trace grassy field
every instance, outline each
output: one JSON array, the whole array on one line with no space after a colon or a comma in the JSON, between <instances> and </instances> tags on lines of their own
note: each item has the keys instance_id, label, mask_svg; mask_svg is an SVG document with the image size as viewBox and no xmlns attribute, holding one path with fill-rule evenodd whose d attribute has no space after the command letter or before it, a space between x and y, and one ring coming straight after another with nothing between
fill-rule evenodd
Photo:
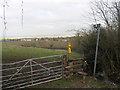
<instances>
[{"instance_id":1,"label":"grassy field","mask_svg":"<svg viewBox=\"0 0 120 90\"><path fill-rule=\"evenodd\" d=\"M72 76L71 78L67 79L63 79L50 82L43 84L32 86L28 88L115 88L118 86L110 83L107 83L103 81L99 80L96 80L92 77L87 76L85 80L83 82L83 79L81 75L76 75L78 76Z\"/></svg>"},{"instance_id":2,"label":"grassy field","mask_svg":"<svg viewBox=\"0 0 120 90\"><path fill-rule=\"evenodd\" d=\"M15 45L13 42L13 46L11 42L11 44L7 45L7 46L3 44L2 51L2 58L3 63L6 63L13 62L21 60L30 58L41 57L55 55L67 54L67 51L66 50L56 49L47 49L43 48L29 47L22 47L19 45ZM92 79L94 78L90 77L87 77L87 78L84 83L83 80L81 76L79 75L77 76L73 76L72 78L68 79L64 79L51 82L43 84L30 87L28 88L106 88L117 87L114 85L107 84L103 81L98 80L96 81ZM75 52L72 52L72 54L70 56L71 59L78 58L82 57L83 56Z\"/></svg>"},{"instance_id":3,"label":"grassy field","mask_svg":"<svg viewBox=\"0 0 120 90\"><path fill-rule=\"evenodd\" d=\"M2 49L2 57L3 61L2 59L3 63L6 63L13 62L17 61L31 58L40 57L48 56L55 55L67 54L67 51L66 50L52 49L37 48L33 47L21 47L9 45L10 46L3 46ZM72 52L72 54L70 56L71 59L76 58L82 57L81 56L81 55L75 52Z\"/></svg>"},{"instance_id":4,"label":"grassy field","mask_svg":"<svg viewBox=\"0 0 120 90\"><path fill-rule=\"evenodd\" d=\"M6 45L4 44L9 45L20 46L27 47L31 47L44 48L50 48L54 49L52 48L57 49L67 49L67 42L59 41L51 41L53 40L49 41L42 40L40 41L13 41L3 42L3 45Z\"/></svg>"}]
</instances>

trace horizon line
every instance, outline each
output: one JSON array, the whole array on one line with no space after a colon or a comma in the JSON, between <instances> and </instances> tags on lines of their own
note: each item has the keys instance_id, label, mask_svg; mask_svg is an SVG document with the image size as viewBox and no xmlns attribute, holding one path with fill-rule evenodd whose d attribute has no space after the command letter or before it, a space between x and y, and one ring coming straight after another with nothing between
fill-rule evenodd
<instances>
[{"instance_id":1,"label":"horizon line","mask_svg":"<svg viewBox=\"0 0 120 90\"><path fill-rule=\"evenodd\" d=\"M5 37L5 39L16 39L27 38L48 38L61 37L71 37L76 35L64 35L62 36L38 36L34 37L36 36L32 36L28 37L30 36L20 37ZM1 38L0 39L4 39L3 37Z\"/></svg>"}]
</instances>

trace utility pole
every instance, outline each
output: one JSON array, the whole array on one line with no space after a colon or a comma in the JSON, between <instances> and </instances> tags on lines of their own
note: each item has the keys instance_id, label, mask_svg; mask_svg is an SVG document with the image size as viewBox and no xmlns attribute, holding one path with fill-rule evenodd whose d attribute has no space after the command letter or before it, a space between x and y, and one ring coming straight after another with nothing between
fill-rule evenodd
<instances>
[{"instance_id":1,"label":"utility pole","mask_svg":"<svg viewBox=\"0 0 120 90\"><path fill-rule=\"evenodd\" d=\"M5 40L5 35L7 27L6 26L7 22L6 24L6 0L4 0L3 5L3 21L4 25L3 36L3 40Z\"/></svg>"},{"instance_id":2,"label":"utility pole","mask_svg":"<svg viewBox=\"0 0 120 90\"><path fill-rule=\"evenodd\" d=\"M23 0L22 0L21 5L22 10L21 11L22 15L21 16L21 20L22 30L23 28Z\"/></svg>"},{"instance_id":3,"label":"utility pole","mask_svg":"<svg viewBox=\"0 0 120 90\"><path fill-rule=\"evenodd\" d=\"M96 30L97 28L98 35L97 33L97 38L96 49L95 56L94 69L93 76L95 76L96 70L96 66L98 53L99 40L100 34L100 25L102 24L96 24L94 25L93 25Z\"/></svg>"}]
</instances>

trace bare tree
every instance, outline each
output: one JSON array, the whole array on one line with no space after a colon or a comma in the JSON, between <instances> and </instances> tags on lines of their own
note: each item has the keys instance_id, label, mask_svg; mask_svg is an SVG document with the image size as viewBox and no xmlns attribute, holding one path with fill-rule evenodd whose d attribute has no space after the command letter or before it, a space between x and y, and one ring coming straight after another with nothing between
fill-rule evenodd
<instances>
[{"instance_id":1,"label":"bare tree","mask_svg":"<svg viewBox=\"0 0 120 90\"><path fill-rule=\"evenodd\" d=\"M100 20L104 21L106 26L105 26L103 30L105 30L103 34L103 37L105 34L105 38L104 39L101 35L101 42L100 47L102 51L100 59L101 59L101 63L102 63L105 74L106 79L108 79L108 75L109 76L115 73L120 73L119 67L120 69L120 63L119 58L120 60L120 53L119 55L120 51L120 2L116 1L111 2L109 1L108 1L99 0L92 2L92 12L94 17L96 17L94 18L96 21L96 18Z\"/></svg>"},{"instance_id":2,"label":"bare tree","mask_svg":"<svg viewBox=\"0 0 120 90\"><path fill-rule=\"evenodd\" d=\"M119 21L120 17L119 19L120 13L120 11L119 2L114 2L116 1L112 2L111 2L100 0L98 2L98 0L90 3L92 3L92 13L94 10L94 15L101 20L105 22L106 25L108 30L110 30L114 28L115 25L116 27L116 23L117 24L118 27L119 25L117 23Z\"/></svg>"}]
</instances>

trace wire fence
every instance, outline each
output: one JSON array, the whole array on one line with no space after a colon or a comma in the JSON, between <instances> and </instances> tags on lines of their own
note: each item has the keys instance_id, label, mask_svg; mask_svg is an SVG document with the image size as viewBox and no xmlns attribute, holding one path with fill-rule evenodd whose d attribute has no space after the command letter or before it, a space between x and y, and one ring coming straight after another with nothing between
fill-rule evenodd
<instances>
[{"instance_id":1,"label":"wire fence","mask_svg":"<svg viewBox=\"0 0 120 90\"><path fill-rule=\"evenodd\" d=\"M10 63L0 64L2 66L2 70L0 70L1 73L2 71L2 76L0 78L3 80L1 81L0 82L1 84L2 82L2 89L12 89L10 90L22 88L30 86L39 84L44 83L55 80L61 79L63 77L64 71L63 62L62 58L63 59L62 55L55 55L53 56L49 56L45 57L35 58L24 60L12 63Z\"/></svg>"}]
</instances>

